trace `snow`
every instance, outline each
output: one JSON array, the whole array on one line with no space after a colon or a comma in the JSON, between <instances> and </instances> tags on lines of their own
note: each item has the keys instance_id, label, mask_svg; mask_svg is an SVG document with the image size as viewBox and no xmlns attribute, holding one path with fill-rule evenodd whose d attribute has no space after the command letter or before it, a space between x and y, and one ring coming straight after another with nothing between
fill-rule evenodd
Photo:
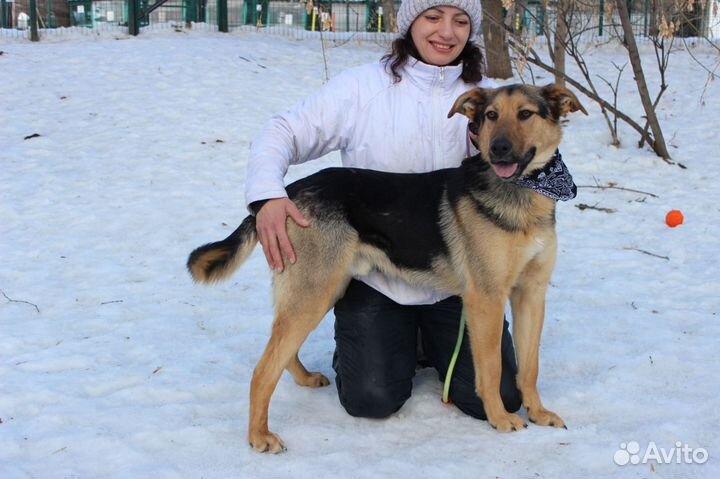
<instances>
[{"instance_id":1,"label":"snow","mask_svg":"<svg viewBox=\"0 0 720 479\"><path fill-rule=\"evenodd\" d=\"M300 388L285 374L273 398L269 426L285 440L289 451L279 456L254 454L246 442L250 375L268 338L272 318L269 274L259 248L231 282L211 288L195 286L184 269L188 252L204 242L223 238L245 216L243 184L249 142L265 120L321 86L326 74L318 40L295 41L248 32L166 31L130 38L123 34L76 35L33 44L22 41L1 43L0 206L0 478L201 478L430 477L434 478L641 477L719 477L720 381L718 247L720 208L717 116L720 111L720 87L686 51L674 51L659 114L674 160L687 168L668 165L647 149L636 148L637 134L621 126L621 148L610 147L608 130L597 105L580 96L591 116L572 115L561 151L580 188L577 200L558 205L559 258L548 299L539 385L545 404L566 419L568 431L530 425L525 431L504 435L440 402L442 386L431 369L418 372L412 397L398 413L385 420L356 419L344 413L333 386L314 390ZM612 459L634 440L644 451L654 445L667 451L681 444L708 452L704 465L672 461L617 465ZM308 367L334 378L331 361L334 344L331 316L311 336L300 353ZM328 75L379 58L385 50L375 43L353 41L327 51ZM627 62L621 46L607 45L586 50L590 70L614 82L616 65ZM621 81L620 108L640 119L642 112L629 66ZM336 155L291 169L290 180L337 162ZM692 55L712 68L719 63L716 50L695 44ZM651 90L659 88L652 49L642 46ZM663 223L669 209L682 209L686 223L672 230ZM634 191L592 187L611 183ZM579 209L580 204L616 210Z\"/></svg>"}]
</instances>

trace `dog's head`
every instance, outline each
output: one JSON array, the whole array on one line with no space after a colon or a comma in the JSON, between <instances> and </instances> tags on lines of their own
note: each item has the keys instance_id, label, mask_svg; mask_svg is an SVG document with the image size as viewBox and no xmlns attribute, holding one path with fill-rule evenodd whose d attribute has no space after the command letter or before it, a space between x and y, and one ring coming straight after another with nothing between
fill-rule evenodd
<instances>
[{"instance_id":1,"label":"dog's head","mask_svg":"<svg viewBox=\"0 0 720 479\"><path fill-rule=\"evenodd\" d=\"M509 179L527 176L540 169L551 159L561 140L562 134L559 119L572 112L581 111L587 115L587 112L573 93L565 87L552 84L542 87L515 84L495 89L475 88L460 96L449 113L448 118L460 112L469 118L471 131L477 129L477 145L484 159L489 162L498 176L504 179Z\"/></svg>"}]
</instances>

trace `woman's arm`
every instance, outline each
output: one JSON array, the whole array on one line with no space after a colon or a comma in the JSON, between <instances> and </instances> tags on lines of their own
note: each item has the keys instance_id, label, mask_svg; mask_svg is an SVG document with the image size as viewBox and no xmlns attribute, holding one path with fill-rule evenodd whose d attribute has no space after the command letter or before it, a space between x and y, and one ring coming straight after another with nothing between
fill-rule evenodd
<instances>
[{"instance_id":1,"label":"woman's arm","mask_svg":"<svg viewBox=\"0 0 720 479\"><path fill-rule=\"evenodd\" d=\"M300 102L287 112L274 115L263 127L251 144L247 170L246 187L246 201L248 205L256 201L271 198L286 197L284 179L290 165L298 164L316 159L330 152L344 148L353 132L352 120L358 99L356 94L357 74L354 69L335 77L313 94Z\"/></svg>"},{"instance_id":2,"label":"woman's arm","mask_svg":"<svg viewBox=\"0 0 720 479\"><path fill-rule=\"evenodd\" d=\"M276 115L266 124L251 145L246 180L246 201L250 210L257 216L256 228L268 265L273 269L281 272L284 268L283 255L292 263L297 259L287 234L287 216L291 217L299 226L308 226L308 222L287 195L284 183L284 178L289 166L318 158L332 151L344 148L352 133L352 124L347 120L353 118L352 113L358 97L353 94L355 82L351 71L334 78L313 95L302 101L288 112Z\"/></svg>"}]
</instances>

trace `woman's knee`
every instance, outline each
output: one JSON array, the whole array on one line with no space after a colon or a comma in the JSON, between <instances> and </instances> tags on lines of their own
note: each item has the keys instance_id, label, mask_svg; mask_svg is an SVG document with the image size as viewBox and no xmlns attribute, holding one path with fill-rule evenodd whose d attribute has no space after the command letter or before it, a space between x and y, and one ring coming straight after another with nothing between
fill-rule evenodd
<instances>
[{"instance_id":1,"label":"woman's knee","mask_svg":"<svg viewBox=\"0 0 720 479\"><path fill-rule=\"evenodd\" d=\"M483 420L487 420L487 415L482 401L471 386L466 388L456 388L455 393L451 394L451 398L455 405L464 413L472 417ZM520 392L514 386L505 388L501 386L501 398L505 408L509 412L515 412L519 410L522 404Z\"/></svg>"},{"instance_id":2,"label":"woman's knee","mask_svg":"<svg viewBox=\"0 0 720 479\"><path fill-rule=\"evenodd\" d=\"M333 367L337 373L336 381L340 402L350 415L357 417L378 418L388 417L399 409L411 395L412 379L415 373L417 326L413 309L398 304L361 282L352 281L344 297L335 307L336 320L335 325L336 351L333 361Z\"/></svg>"},{"instance_id":3,"label":"woman's knee","mask_svg":"<svg viewBox=\"0 0 720 479\"><path fill-rule=\"evenodd\" d=\"M410 381L406 384L399 383L394 385L381 385L368 380L351 383L343 383L339 375L336 379L340 402L350 416L366 418L384 418L388 417L400 409L411 395L412 382Z\"/></svg>"}]
</instances>

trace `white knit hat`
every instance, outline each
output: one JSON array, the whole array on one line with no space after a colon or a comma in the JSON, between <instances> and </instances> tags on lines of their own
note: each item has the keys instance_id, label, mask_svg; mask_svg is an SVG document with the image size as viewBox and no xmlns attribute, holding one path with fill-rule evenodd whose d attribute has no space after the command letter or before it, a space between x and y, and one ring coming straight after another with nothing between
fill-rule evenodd
<instances>
[{"instance_id":1,"label":"white knit hat","mask_svg":"<svg viewBox=\"0 0 720 479\"><path fill-rule=\"evenodd\" d=\"M466 12L470 18L471 26L471 30L470 37L476 35L480 28L481 16L481 7L480 0L403 0L397 15L397 22L400 35L405 36L408 32L413 22L421 13L430 8L440 6L450 6L458 8Z\"/></svg>"}]
</instances>

